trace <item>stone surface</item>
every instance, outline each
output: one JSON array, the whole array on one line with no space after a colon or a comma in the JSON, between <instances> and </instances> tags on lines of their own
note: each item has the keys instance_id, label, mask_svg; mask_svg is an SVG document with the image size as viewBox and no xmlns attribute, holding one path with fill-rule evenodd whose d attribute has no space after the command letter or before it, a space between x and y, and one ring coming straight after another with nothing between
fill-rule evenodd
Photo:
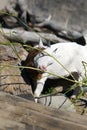
<instances>
[{"instance_id":1,"label":"stone surface","mask_svg":"<svg viewBox=\"0 0 87 130\"><path fill-rule=\"evenodd\" d=\"M31 86L29 82L26 83L25 80L23 72L24 71L18 68L21 67L17 65L21 62L21 57L23 56L24 58L24 51L21 45L16 43L13 46L13 43L10 43L10 45L2 45L1 43L0 48L0 91L2 91L13 94L13 95L17 95L28 99L31 100L33 100L33 96Z\"/></svg>"},{"instance_id":2,"label":"stone surface","mask_svg":"<svg viewBox=\"0 0 87 130\"><path fill-rule=\"evenodd\" d=\"M87 29L87 0L78 0L80 1L72 0L49 0L51 1L47 0L41 0L35 1L37 0L25 0L25 2L27 1L28 5L27 4L29 11L38 16L44 17L47 18L50 13L52 16L52 20L57 21L60 26L62 26L67 29L79 31L83 31L83 30ZM11 4L11 6L15 5L15 4L17 0L13 1L15 0L2 0L4 1L0 1L0 10L7 6L7 5ZM25 5L24 9L26 7Z\"/></svg>"},{"instance_id":3,"label":"stone surface","mask_svg":"<svg viewBox=\"0 0 87 130\"><path fill-rule=\"evenodd\" d=\"M20 97L9 94L2 92L0 92L0 130L87 130L87 118L86 116L82 116L75 113L70 112L58 111L57 109L53 109L49 107L38 104L28 100L24 99Z\"/></svg>"},{"instance_id":4,"label":"stone surface","mask_svg":"<svg viewBox=\"0 0 87 130\"><path fill-rule=\"evenodd\" d=\"M85 30L87 27L87 0L78 0L80 1L72 0L49 0L51 1L47 0L37 0L39 1L33 0L29 0L29 9L33 11L32 12L36 14L37 15L41 16L46 17L50 14L52 15L52 20L56 20L58 23L60 25L64 27L69 29L73 29L78 31Z\"/></svg>"},{"instance_id":5,"label":"stone surface","mask_svg":"<svg viewBox=\"0 0 87 130\"><path fill-rule=\"evenodd\" d=\"M0 0L0 10L3 10L6 6L10 4L10 0L2 0L4 1Z\"/></svg>"},{"instance_id":6,"label":"stone surface","mask_svg":"<svg viewBox=\"0 0 87 130\"><path fill-rule=\"evenodd\" d=\"M73 103L66 97L63 95L56 95L52 96L48 96L40 98L39 98L38 102L41 104L43 104L50 107L55 108L57 108L58 112L60 110L72 112L76 112L76 110Z\"/></svg>"}]
</instances>

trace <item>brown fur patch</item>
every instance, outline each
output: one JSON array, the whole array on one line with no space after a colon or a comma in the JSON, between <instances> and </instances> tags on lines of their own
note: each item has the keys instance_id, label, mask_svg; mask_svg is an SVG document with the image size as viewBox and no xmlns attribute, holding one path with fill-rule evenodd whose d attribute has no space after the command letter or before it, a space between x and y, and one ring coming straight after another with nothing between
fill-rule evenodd
<instances>
[{"instance_id":1,"label":"brown fur patch","mask_svg":"<svg viewBox=\"0 0 87 130\"><path fill-rule=\"evenodd\" d=\"M34 61L34 57L43 50L45 49L43 48L33 48L29 53L25 61L25 66L30 67L36 68L37 69L35 66ZM34 79L41 79L42 76L40 75L42 75L40 71L27 68L28 69L26 69L30 77Z\"/></svg>"}]
</instances>

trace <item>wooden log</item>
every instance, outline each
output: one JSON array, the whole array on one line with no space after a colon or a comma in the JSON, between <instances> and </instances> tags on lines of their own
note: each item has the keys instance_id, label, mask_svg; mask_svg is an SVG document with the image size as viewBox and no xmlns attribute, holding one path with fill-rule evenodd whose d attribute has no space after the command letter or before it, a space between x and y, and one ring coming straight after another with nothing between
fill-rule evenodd
<instances>
[{"instance_id":1,"label":"wooden log","mask_svg":"<svg viewBox=\"0 0 87 130\"><path fill-rule=\"evenodd\" d=\"M58 130L87 130L87 118L85 116L81 116L77 114L67 112L59 111L56 109L50 109L49 107L43 106L39 104L37 104L31 101L26 100L22 98L1 92L0 93L0 122L4 122L4 118L7 123L8 121L9 127L9 129L13 129L15 125L14 126L10 123L9 125L9 121L11 121L16 122L17 122L18 125L17 126L18 130L20 130L22 126L22 129L24 128L24 130ZM7 124L6 123L1 127L4 129Z\"/></svg>"},{"instance_id":2,"label":"wooden log","mask_svg":"<svg viewBox=\"0 0 87 130\"><path fill-rule=\"evenodd\" d=\"M60 36L62 36L66 38L70 38L73 39L71 38L75 39L80 37L83 35L81 33L73 30L73 31L68 30L65 28L61 26L59 26L58 22L52 20L48 20L41 23L37 24L34 25L37 27L44 27L49 29L53 31Z\"/></svg>"},{"instance_id":3,"label":"wooden log","mask_svg":"<svg viewBox=\"0 0 87 130\"><path fill-rule=\"evenodd\" d=\"M10 40L16 41L24 43L29 43L30 42L34 43L34 46L36 42L36 44L39 42L40 36L45 44L46 42L47 44L46 40L49 40L53 42L64 42L64 40L60 38L59 38L53 34L47 33L40 33L25 31L24 30L10 29L0 28L0 31L3 35L4 36Z\"/></svg>"},{"instance_id":4,"label":"wooden log","mask_svg":"<svg viewBox=\"0 0 87 130\"><path fill-rule=\"evenodd\" d=\"M48 29L53 31L57 36L66 40L73 41L71 42L76 42L82 45L85 45L86 43L85 39L82 33L79 32L74 30L69 30L61 26L59 26L58 22L52 20L48 20L41 23L37 24L34 25L37 27L41 27L39 28L43 27L48 28Z\"/></svg>"}]
</instances>

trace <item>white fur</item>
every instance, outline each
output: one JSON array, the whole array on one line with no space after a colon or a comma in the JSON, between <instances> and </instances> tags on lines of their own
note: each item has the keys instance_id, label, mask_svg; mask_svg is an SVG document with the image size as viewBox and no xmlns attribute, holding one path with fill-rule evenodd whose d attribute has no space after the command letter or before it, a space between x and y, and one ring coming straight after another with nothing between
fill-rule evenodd
<instances>
[{"instance_id":1,"label":"white fur","mask_svg":"<svg viewBox=\"0 0 87 130\"><path fill-rule=\"evenodd\" d=\"M43 53L45 54L42 57L39 53L34 59L34 61L36 65L36 67L41 69L44 70L43 68L45 68L45 70L53 74L53 75L50 75L44 71L43 75L42 73L42 78L39 80L37 80L37 85L36 89L34 93L35 97L39 97L44 87L45 81L49 78L58 78L58 77L54 75L62 76L64 76L65 77L70 75L70 73L77 72L79 76L79 79L77 80L80 80L85 77L85 72L84 67L82 63L82 61L83 61L87 62L87 46L82 46L77 44L77 43L71 42L73 43L59 43L52 45L51 44L51 48L47 47ZM51 56L47 55L48 52ZM56 58L57 60L57 61L55 60Z\"/></svg>"}]
</instances>

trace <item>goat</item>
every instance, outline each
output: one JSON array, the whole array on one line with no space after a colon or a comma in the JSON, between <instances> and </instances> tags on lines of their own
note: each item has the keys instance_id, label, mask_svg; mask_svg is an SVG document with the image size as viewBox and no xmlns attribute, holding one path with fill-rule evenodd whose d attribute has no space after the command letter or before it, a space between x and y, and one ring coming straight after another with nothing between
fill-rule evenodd
<instances>
[{"instance_id":1,"label":"goat","mask_svg":"<svg viewBox=\"0 0 87 130\"><path fill-rule=\"evenodd\" d=\"M41 40L41 38L39 43L40 44L33 47L31 47L31 48L27 56L27 57L24 62L24 66L25 66L29 67L27 69L26 67L27 73L30 79L32 79L33 82L30 83L33 83L32 89L34 89L35 85L36 86L35 82L40 79L41 79L42 73L41 71L38 71L36 66L35 65L34 61L34 57L40 53L41 51L42 53L42 49L43 51L46 47L47 46L43 46L43 44ZM33 90L33 91L34 91L35 90Z\"/></svg>"},{"instance_id":2,"label":"goat","mask_svg":"<svg viewBox=\"0 0 87 130\"><path fill-rule=\"evenodd\" d=\"M74 42L69 42L71 43L57 43L53 45L50 46L52 47L48 47L34 57L34 63L35 67L42 70L43 72L40 79L37 79L37 84L36 88L34 92L34 96L37 97L39 97L44 87L45 82L48 78L55 79L53 78L63 77L63 76L66 77L75 72L76 73L78 74L78 81L82 81L83 78L85 78L85 71L84 67L83 62L86 62L87 60L87 45L85 46L78 45L78 44ZM73 93L76 95L77 95L77 90ZM37 99L36 97L36 101L37 103Z\"/></svg>"}]
</instances>

